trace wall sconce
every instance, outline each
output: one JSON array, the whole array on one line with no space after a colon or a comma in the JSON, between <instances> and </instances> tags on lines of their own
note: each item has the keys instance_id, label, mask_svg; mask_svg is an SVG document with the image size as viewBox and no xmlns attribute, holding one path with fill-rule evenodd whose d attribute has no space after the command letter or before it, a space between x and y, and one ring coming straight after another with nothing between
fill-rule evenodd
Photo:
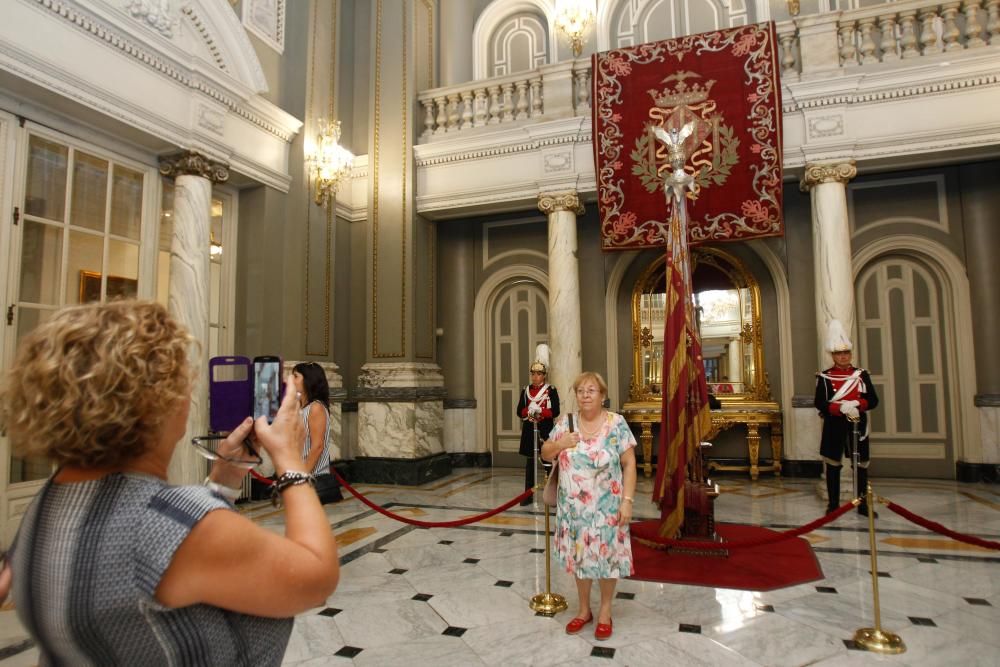
<instances>
[{"instance_id":1,"label":"wall sconce","mask_svg":"<svg viewBox=\"0 0 1000 667\"><path fill-rule=\"evenodd\" d=\"M210 230L210 257L220 257L223 251L223 247L221 243L214 237L214 232Z\"/></svg>"},{"instance_id":2,"label":"wall sconce","mask_svg":"<svg viewBox=\"0 0 1000 667\"><path fill-rule=\"evenodd\" d=\"M341 136L341 121L328 121L321 119L315 152L308 160L311 166L316 185L315 196L315 201L317 205L325 206L336 193L339 182L350 173L353 163L354 155L338 143Z\"/></svg>"},{"instance_id":3,"label":"wall sconce","mask_svg":"<svg viewBox=\"0 0 1000 667\"><path fill-rule=\"evenodd\" d=\"M583 37L588 28L596 21L596 13L593 0L557 0L555 23L558 29L562 30L569 39L575 57L580 57L583 47Z\"/></svg>"}]
</instances>

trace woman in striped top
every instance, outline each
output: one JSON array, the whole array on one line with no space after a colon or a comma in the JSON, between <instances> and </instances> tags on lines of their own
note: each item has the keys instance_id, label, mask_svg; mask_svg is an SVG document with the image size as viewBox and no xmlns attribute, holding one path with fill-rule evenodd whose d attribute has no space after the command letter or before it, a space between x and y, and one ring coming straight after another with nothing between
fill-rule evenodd
<instances>
[{"instance_id":1,"label":"woman in striped top","mask_svg":"<svg viewBox=\"0 0 1000 667\"><path fill-rule=\"evenodd\" d=\"M242 453L245 439L253 434L275 465L286 513L285 535L268 531L236 512L228 500L247 470L224 459L215 460L205 486L176 486L167 483L168 465L187 426L194 375L189 362L192 338L162 305L146 302L118 301L65 308L26 336L0 391L0 419L18 456L51 459L57 469L29 506L0 577L0 601L12 590L18 616L40 649L42 664L103 665L107 664L280 665L296 614L324 603L340 579L336 542L300 456L304 434L291 380L274 423L247 418L220 446L217 453L232 460Z\"/></svg>"}]
</instances>

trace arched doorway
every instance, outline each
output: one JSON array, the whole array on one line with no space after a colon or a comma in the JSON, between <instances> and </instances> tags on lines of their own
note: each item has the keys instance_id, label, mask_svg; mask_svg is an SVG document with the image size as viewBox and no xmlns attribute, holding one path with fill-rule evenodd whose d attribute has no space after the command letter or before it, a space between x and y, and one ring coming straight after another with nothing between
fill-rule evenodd
<instances>
[{"instance_id":1,"label":"arched doorway","mask_svg":"<svg viewBox=\"0 0 1000 667\"><path fill-rule=\"evenodd\" d=\"M953 341L946 326L946 309L950 301L944 287L945 282L934 266L910 255L888 254L875 258L862 269L856 282L856 300L858 312L857 363L868 369L880 398L879 408L871 412L872 471L874 475L941 478L954 478L956 457L953 402L953 371L948 362L954 358Z\"/></svg>"}]
</instances>

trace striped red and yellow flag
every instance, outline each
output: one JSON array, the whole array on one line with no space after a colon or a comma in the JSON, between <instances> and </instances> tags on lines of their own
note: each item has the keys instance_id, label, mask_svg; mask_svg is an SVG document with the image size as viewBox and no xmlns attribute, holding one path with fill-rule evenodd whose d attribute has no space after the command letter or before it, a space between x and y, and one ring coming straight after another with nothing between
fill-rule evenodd
<instances>
[{"instance_id":1,"label":"striped red and yellow flag","mask_svg":"<svg viewBox=\"0 0 1000 667\"><path fill-rule=\"evenodd\" d=\"M685 484L689 461L697 455L703 435L708 432L711 422L707 397L708 393L697 325L694 315L690 259L688 251L685 206L671 206L670 239L667 245L666 272L666 318L664 339L662 409L658 463L653 497L661 509L660 536L668 538L676 537L683 525Z\"/></svg>"}]
</instances>

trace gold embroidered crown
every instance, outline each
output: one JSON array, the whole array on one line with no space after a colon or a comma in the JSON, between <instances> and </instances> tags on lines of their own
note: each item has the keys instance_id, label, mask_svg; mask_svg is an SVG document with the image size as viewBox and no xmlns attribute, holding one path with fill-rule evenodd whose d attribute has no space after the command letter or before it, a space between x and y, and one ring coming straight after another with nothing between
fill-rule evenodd
<instances>
[{"instance_id":1,"label":"gold embroidered crown","mask_svg":"<svg viewBox=\"0 0 1000 667\"><path fill-rule=\"evenodd\" d=\"M690 85L686 83L685 79L694 77L701 78L697 73L686 71L682 71L671 75L662 80L662 84L676 80L676 85L672 87L668 85L661 91L651 89L647 91L657 107L666 108L672 108L683 105L692 106L707 99L716 80L709 80L703 85L697 81Z\"/></svg>"}]
</instances>

